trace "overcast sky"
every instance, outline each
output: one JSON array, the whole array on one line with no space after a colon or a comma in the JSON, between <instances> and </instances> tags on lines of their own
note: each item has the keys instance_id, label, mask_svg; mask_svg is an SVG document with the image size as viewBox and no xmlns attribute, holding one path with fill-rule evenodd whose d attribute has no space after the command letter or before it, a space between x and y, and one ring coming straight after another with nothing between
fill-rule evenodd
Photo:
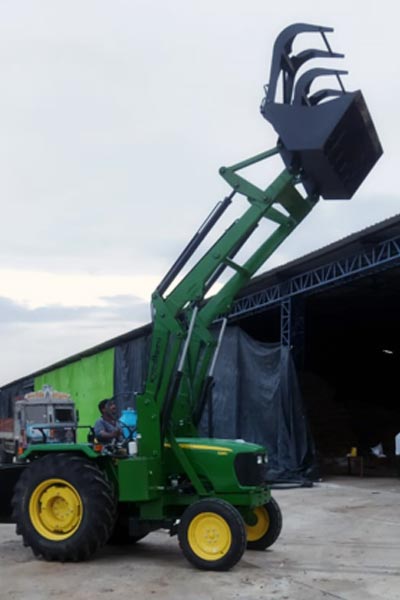
<instances>
[{"instance_id":1,"label":"overcast sky","mask_svg":"<svg viewBox=\"0 0 400 600\"><path fill-rule=\"evenodd\" d=\"M1 204L0 269L0 385L136 327L149 321L149 296L179 252L217 201L229 191L217 173L220 166L233 163L273 146L277 136L260 115L259 106L268 76L272 45L281 28L298 21L334 26L330 39L333 49L345 52L347 59L336 65L350 70L345 82L348 90L362 88L386 153L351 202L323 202L266 265L264 271L400 212L397 178L399 159L399 98L398 5L395 1L338 0L334 2L243 0L0 0L0 200ZM265 187L279 171L266 174Z\"/></svg>"}]
</instances>

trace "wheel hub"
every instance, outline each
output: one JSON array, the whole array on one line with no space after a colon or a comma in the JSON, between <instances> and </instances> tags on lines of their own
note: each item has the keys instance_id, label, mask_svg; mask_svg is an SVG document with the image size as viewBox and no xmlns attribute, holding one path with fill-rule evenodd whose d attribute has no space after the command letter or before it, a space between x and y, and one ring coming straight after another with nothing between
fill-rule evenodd
<instances>
[{"instance_id":1,"label":"wheel hub","mask_svg":"<svg viewBox=\"0 0 400 600\"><path fill-rule=\"evenodd\" d=\"M252 520L251 524L246 522L247 541L256 541L263 537L267 532L270 526L270 518L268 512L264 506L260 506L253 509Z\"/></svg>"},{"instance_id":2,"label":"wheel hub","mask_svg":"<svg viewBox=\"0 0 400 600\"><path fill-rule=\"evenodd\" d=\"M193 551L200 557L207 560L215 560L220 558L227 553L231 545L232 539L230 529L227 523L222 517L215 513L201 513L194 518L191 523L188 530L188 541Z\"/></svg>"},{"instance_id":3,"label":"wheel hub","mask_svg":"<svg viewBox=\"0 0 400 600\"><path fill-rule=\"evenodd\" d=\"M52 479L44 481L37 486L30 499L29 508L30 517L33 525L38 532L44 537L51 540L60 540L65 539L73 535L80 525L82 518L82 502L80 496L77 491L69 482L59 479Z\"/></svg>"}]
</instances>

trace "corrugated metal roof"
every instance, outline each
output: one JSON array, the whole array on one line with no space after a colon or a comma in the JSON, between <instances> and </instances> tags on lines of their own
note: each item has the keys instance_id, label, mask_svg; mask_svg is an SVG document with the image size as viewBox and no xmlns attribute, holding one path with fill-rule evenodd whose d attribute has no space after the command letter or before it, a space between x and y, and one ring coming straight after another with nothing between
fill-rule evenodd
<instances>
[{"instance_id":1,"label":"corrugated metal roof","mask_svg":"<svg viewBox=\"0 0 400 600\"><path fill-rule=\"evenodd\" d=\"M373 225L353 233L330 244L296 259L268 271L252 279L250 283L238 294L238 297L242 297L268 286L307 271L366 249L371 245L375 245L381 242L400 236L400 213Z\"/></svg>"}]
</instances>

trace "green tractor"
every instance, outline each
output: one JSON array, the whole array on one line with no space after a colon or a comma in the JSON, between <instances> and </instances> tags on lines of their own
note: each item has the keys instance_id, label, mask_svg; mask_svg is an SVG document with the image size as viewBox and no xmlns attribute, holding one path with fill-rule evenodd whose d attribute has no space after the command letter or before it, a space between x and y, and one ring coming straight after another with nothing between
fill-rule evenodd
<instances>
[{"instance_id":1,"label":"green tractor","mask_svg":"<svg viewBox=\"0 0 400 600\"><path fill-rule=\"evenodd\" d=\"M151 351L145 390L137 399L137 433L135 443L126 448L107 447L92 439L85 443L70 442L29 444L17 453L21 471L12 497L13 517L19 534L35 554L48 560L75 561L87 559L111 539L137 541L153 531L162 528L177 536L184 555L197 568L211 570L228 570L238 562L246 549L265 550L277 540L282 526L281 512L267 484L268 457L263 446L243 441L198 437L198 427L212 388L215 364L230 309L237 294L279 246L314 208L320 197L343 199L350 198L381 155L382 149L361 92L346 92L342 83L341 71L330 69L311 69L298 77L298 70L306 61L316 58L336 59L341 56L331 50L326 35L330 28L298 23L285 29L276 39L267 93L261 108L262 115L273 124L279 136L276 147L219 172L232 189L230 194L216 206L154 292L152 299L153 326ZM248 201L247 208L203 254L184 276L180 277L182 269L232 202L235 195L243 195ZM257 187L238 172L277 154L281 155L286 167L267 188ZM273 223L274 231L240 264L236 256L264 218ZM293 38L304 32L319 34L324 45L323 49L304 50L297 55L292 52ZM337 82L336 88L310 92L311 83L320 75L328 75ZM216 281L220 282L217 293L205 298ZM282 82L282 95L278 98L278 81ZM230 276L221 278L227 269Z\"/></svg>"}]
</instances>

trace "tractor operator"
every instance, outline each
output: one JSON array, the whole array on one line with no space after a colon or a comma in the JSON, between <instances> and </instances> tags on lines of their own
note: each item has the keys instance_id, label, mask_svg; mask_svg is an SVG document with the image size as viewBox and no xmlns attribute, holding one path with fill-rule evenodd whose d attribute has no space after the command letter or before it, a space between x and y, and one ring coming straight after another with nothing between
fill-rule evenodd
<instances>
[{"instance_id":1,"label":"tractor operator","mask_svg":"<svg viewBox=\"0 0 400 600\"><path fill-rule=\"evenodd\" d=\"M117 415L117 408L113 399L104 399L99 402L98 406L101 416L96 422L94 426L95 438L101 443L110 443L115 440L117 441L122 439L122 431L118 424Z\"/></svg>"}]
</instances>

